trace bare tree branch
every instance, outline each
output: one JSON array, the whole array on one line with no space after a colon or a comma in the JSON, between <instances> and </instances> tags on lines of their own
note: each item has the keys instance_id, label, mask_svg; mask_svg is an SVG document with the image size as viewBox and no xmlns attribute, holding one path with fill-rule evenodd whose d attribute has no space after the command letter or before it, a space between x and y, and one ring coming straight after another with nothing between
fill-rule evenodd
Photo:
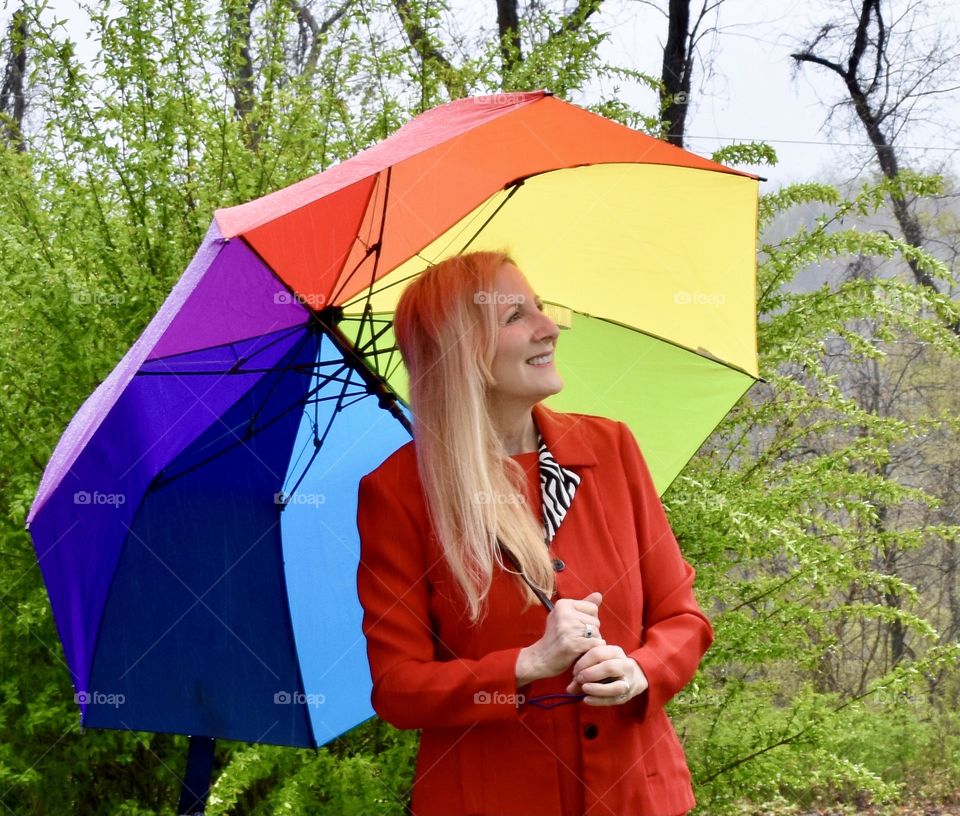
<instances>
[{"instance_id":1,"label":"bare tree branch","mask_svg":"<svg viewBox=\"0 0 960 816\"><path fill-rule=\"evenodd\" d=\"M592 15L599 11L602 4L602 0L578 0L577 7L561 21L560 26L550 34L547 40L548 43L565 34L575 32L581 28Z\"/></svg>"},{"instance_id":2,"label":"bare tree branch","mask_svg":"<svg viewBox=\"0 0 960 816\"><path fill-rule=\"evenodd\" d=\"M299 3L295 0L288 0L288 5L296 14L301 33L309 43L309 49L301 71L301 76L308 79L315 72L324 36L329 30L349 9L354 0L345 0L330 13L322 22L318 23L312 11L306 3Z\"/></svg>"},{"instance_id":3,"label":"bare tree branch","mask_svg":"<svg viewBox=\"0 0 960 816\"><path fill-rule=\"evenodd\" d=\"M466 89L459 71L435 44L422 24L416 17L410 6L409 0L393 0L394 6L399 16L409 42L420 58L423 63L434 62L440 67L439 75L451 99L459 98L465 95Z\"/></svg>"},{"instance_id":4,"label":"bare tree branch","mask_svg":"<svg viewBox=\"0 0 960 816\"><path fill-rule=\"evenodd\" d=\"M909 98L915 103L920 87L929 80L934 71L926 69L934 55L926 55L920 59L925 69L903 80L908 86L901 91L894 102L890 103L889 88L893 80L890 56L890 30L883 19L882 0L861 0L846 66L817 54L819 48L838 32L833 24L822 27L814 39L803 49L791 55L797 64L810 63L824 67L840 76L844 83L850 102L872 145L882 173L888 179L895 180L900 171L898 158L893 141L899 130L895 125L889 133L884 132L883 125ZM891 202L895 217L905 240L920 249L925 241L920 221L903 195L891 194ZM938 292L933 278L911 258L908 262L915 281ZM868 52L873 54L873 65L863 68ZM875 98L882 86L883 93L879 100Z\"/></svg>"}]
</instances>

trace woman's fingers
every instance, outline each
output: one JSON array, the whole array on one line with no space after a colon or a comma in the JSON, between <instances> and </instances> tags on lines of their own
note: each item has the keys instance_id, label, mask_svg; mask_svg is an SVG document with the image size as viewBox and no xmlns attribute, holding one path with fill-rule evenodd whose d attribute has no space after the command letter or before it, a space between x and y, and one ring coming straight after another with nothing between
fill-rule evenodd
<instances>
[{"instance_id":1,"label":"woman's fingers","mask_svg":"<svg viewBox=\"0 0 960 816\"><path fill-rule=\"evenodd\" d=\"M603 644L599 644L582 655L572 667L572 671L575 678L580 674L584 672L592 666L607 660L618 658L625 658L625 654L620 646L612 645L608 645L604 642Z\"/></svg>"},{"instance_id":2,"label":"woman's fingers","mask_svg":"<svg viewBox=\"0 0 960 816\"><path fill-rule=\"evenodd\" d=\"M620 705L632 698L630 686L626 679L608 684L586 684L581 691L587 695L584 699L585 704L596 706L607 706Z\"/></svg>"},{"instance_id":3,"label":"woman's fingers","mask_svg":"<svg viewBox=\"0 0 960 816\"><path fill-rule=\"evenodd\" d=\"M648 684L646 677L636 661L626 656L619 646L605 646L594 649L582 656L578 664L582 662L587 665L580 668L574 667L573 679L566 689L570 693L582 693L586 695L584 701L591 705L619 705L646 691ZM616 656L604 657L612 654Z\"/></svg>"},{"instance_id":4,"label":"woman's fingers","mask_svg":"<svg viewBox=\"0 0 960 816\"><path fill-rule=\"evenodd\" d=\"M558 600L555 605L554 612L560 616L577 615L584 615L595 617L599 616L599 604L588 601L563 598ZM599 592L594 594L599 596Z\"/></svg>"}]
</instances>

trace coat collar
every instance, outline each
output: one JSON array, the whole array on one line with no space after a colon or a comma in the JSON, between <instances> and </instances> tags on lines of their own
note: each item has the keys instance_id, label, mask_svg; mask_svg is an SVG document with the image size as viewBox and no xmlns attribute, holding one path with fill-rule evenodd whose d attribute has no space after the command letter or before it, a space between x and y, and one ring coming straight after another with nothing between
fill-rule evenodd
<instances>
[{"instance_id":1,"label":"coat collar","mask_svg":"<svg viewBox=\"0 0 960 816\"><path fill-rule=\"evenodd\" d=\"M533 405L533 417L543 439L555 460L562 466L593 466L597 464L597 460L584 435L582 425L586 418L578 414L569 414L552 411L541 403Z\"/></svg>"}]
</instances>

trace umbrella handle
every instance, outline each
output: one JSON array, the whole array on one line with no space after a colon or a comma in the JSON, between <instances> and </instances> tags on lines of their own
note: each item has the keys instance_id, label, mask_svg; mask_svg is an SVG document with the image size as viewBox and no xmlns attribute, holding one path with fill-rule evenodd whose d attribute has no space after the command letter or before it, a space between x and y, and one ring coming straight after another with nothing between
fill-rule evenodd
<instances>
[{"instance_id":1,"label":"umbrella handle","mask_svg":"<svg viewBox=\"0 0 960 816\"><path fill-rule=\"evenodd\" d=\"M554 605L541 588L532 583L523 570L519 562L511 551L497 537L497 543L503 555L510 563L535 595L548 612L553 611Z\"/></svg>"},{"instance_id":2,"label":"umbrella handle","mask_svg":"<svg viewBox=\"0 0 960 816\"><path fill-rule=\"evenodd\" d=\"M181 816L198 816L204 813L211 782L212 768L214 756L215 738L190 735L186 769L183 779L177 813Z\"/></svg>"}]
</instances>

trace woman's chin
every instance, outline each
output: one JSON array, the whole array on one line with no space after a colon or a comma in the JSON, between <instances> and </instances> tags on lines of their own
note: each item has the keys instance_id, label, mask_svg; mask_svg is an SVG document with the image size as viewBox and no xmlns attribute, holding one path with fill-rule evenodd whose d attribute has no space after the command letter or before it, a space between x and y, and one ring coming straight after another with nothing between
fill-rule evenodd
<instances>
[{"instance_id":1,"label":"woman's chin","mask_svg":"<svg viewBox=\"0 0 960 816\"><path fill-rule=\"evenodd\" d=\"M564 384L563 380L558 376L555 378L555 382L545 388L544 398L554 395L562 391Z\"/></svg>"}]
</instances>

